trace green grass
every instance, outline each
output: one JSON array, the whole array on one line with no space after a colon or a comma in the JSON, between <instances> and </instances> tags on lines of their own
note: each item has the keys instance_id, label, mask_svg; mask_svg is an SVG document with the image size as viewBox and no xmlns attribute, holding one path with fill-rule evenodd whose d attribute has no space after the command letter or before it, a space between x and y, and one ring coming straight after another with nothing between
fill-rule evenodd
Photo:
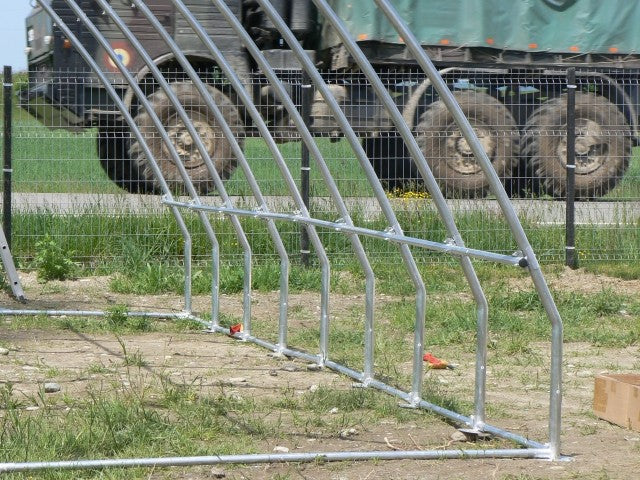
<instances>
[{"instance_id":1,"label":"green grass","mask_svg":"<svg viewBox=\"0 0 640 480\"><path fill-rule=\"evenodd\" d=\"M34 260L38 252L37 243L46 235L55 240L63 252L68 252L74 261L96 268L105 263L122 262L140 265L182 258L184 242L174 218L169 214L145 214L123 213L108 215L96 212L79 215L56 215L43 211L32 213L16 212L13 216L13 236L12 253L21 267L35 267ZM582 225L576 229L576 243L580 262L587 264L607 258L628 260L627 266L609 267L609 271L627 272L620 275L637 275L634 261L640 260L640 234L637 228L612 228ZM511 255L517 248L504 221L480 211L457 215L457 223L468 247ZM562 262L564 258L564 230L562 226L533 224L525 222L523 226L538 257L544 263ZM435 213L427 211L419 214L412 212L398 212L398 217L407 235L441 241L448 236L442 223ZM263 220L241 217L240 222L251 244L253 254L257 262L277 259L275 248ZM239 265L243 250L229 221L213 217L211 221L219 242L224 263ZM352 247L347 237L332 230L317 229L323 245L333 262L352 263ZM186 213L185 220L193 239L193 254L196 259L205 261L211 258L211 245L197 216ZM366 237L360 238L373 263L381 257L389 262L401 263L396 244ZM278 228L286 248L295 262L299 259L300 235L297 225L280 222ZM454 262L453 258L414 247L413 252L418 262ZM387 222L380 220L366 220L354 214L355 224L375 230L384 230ZM336 220L330 213L317 213L315 217ZM312 263L317 263L317 256L311 253ZM155 273L149 270L146 275L150 277Z\"/></svg>"},{"instance_id":2,"label":"green grass","mask_svg":"<svg viewBox=\"0 0 640 480\"><path fill-rule=\"evenodd\" d=\"M204 455L221 455L255 451L256 441L273 431L273 427L264 422L251 402L238 402L222 394L201 396L190 393L188 387L177 387L166 383L159 385L138 385L117 395L109 388L89 392L88 398L75 398L67 402L68 410L60 409L58 405L41 404L41 409L35 414L25 415L13 399L10 387L4 387L1 400L6 412L0 419L0 429L3 438L2 461L19 461L34 458L53 461L66 459L116 457L143 457L157 455L161 452L174 452L181 456ZM123 470L117 469L109 472L109 478L147 478L143 469ZM49 471L41 474L38 478L77 478L78 472ZM16 474L5 478L33 478Z\"/></svg>"},{"instance_id":3,"label":"green grass","mask_svg":"<svg viewBox=\"0 0 640 480\"><path fill-rule=\"evenodd\" d=\"M13 132L14 172L14 191L19 192L29 192L118 193L123 191L112 184L99 165L96 143L97 130L90 129L75 133L64 130L52 130L45 127L18 106L15 99L13 106L14 128ZM372 191L347 142L342 140L335 143L319 138L316 142L329 168L341 191L351 196L370 196ZM245 143L245 153L252 171L266 195L287 195L287 188L271 155L263 140L248 138ZM615 189L606 195L606 199L640 199L640 149L635 147L628 171ZM300 178L300 141L278 145L282 155L296 181ZM227 183L228 193L232 195L251 195L243 172L239 168ZM311 196L326 196L328 192L312 159L311 178ZM26 80L23 75L16 78L16 89L22 88ZM3 99L0 99L0 115L4 108Z\"/></svg>"},{"instance_id":4,"label":"green grass","mask_svg":"<svg viewBox=\"0 0 640 480\"><path fill-rule=\"evenodd\" d=\"M97 210L81 215L58 216L47 211L25 214L15 211L14 216L14 255L24 267L34 258L37 238L47 233L59 239L62 247L74 254L75 260L87 264L101 258L111 261L120 254L122 243L135 244L136 248L152 252L150 258L180 257L183 243L171 215L139 214L124 211L109 216ZM98 164L94 129L78 133L46 129L26 112L14 105L14 188L15 192L125 193L112 184ZM635 225L607 226L579 225L575 234L580 263L605 259L634 261L639 259L640 235ZM504 221L493 215L481 212L463 213L455 215L467 246L510 254L516 249ZM319 138L317 143L341 192L346 196L370 197L372 192L346 141L342 140L335 143ZM261 139L247 139L245 149L250 166L265 195L285 195L289 193L272 156ZM525 229L538 256L544 262L561 262L564 257L564 230L562 226L551 226L525 222ZM441 241L448 236L440 220L431 211L405 212L400 207L397 212L401 223L408 234ZM640 148L636 148L627 174L618 187L607 195L607 199L640 199ZM261 221L244 220L256 255L273 257L274 250ZM214 221L214 227L219 234L224 254L236 261L242 255L227 221ZM278 146L297 183L300 176L300 143L284 143ZM195 257L206 258L210 254L207 240L194 215L186 215L190 231L195 234ZM350 247L343 235L319 230L329 253L337 257L344 256ZM239 168L227 183L229 195L251 196L244 173ZM394 246L376 240L362 239L372 256L397 259ZM295 256L299 247L298 230L291 225L280 225L286 245ZM311 166L311 196L327 196L328 192L316 168ZM438 262L443 257L416 250L419 261ZM364 226L379 229L387 228L386 221L360 222L355 211L355 220ZM316 217L336 220L335 213L313 212ZM24 83L22 76L16 83Z\"/></svg>"},{"instance_id":5,"label":"green grass","mask_svg":"<svg viewBox=\"0 0 640 480\"><path fill-rule=\"evenodd\" d=\"M250 453L264 451L265 445L299 441L298 437L317 439L338 439L351 429L362 431L377 423L416 424L427 430L434 417L398 408L396 400L374 391L323 386L302 393L286 387L281 395L237 398L223 383L205 392L196 383L177 383L162 372L152 378L138 375L148 364L142 354L121 341L122 363L86 365L88 374L109 376L126 373L130 387L118 390L106 380L79 398L36 396L28 399L14 393L9 383L0 391L0 434L3 440L0 461L47 460ZM541 357L539 343L548 343L550 326L536 295L522 270L478 262L478 271L490 304L490 351L497 381L515 367L527 368L518 381L543 394L549 383L537 373L545 370L548 360ZM553 292L565 324L565 342L585 342L593 346L622 348L640 344L640 301L637 296L605 289L591 294ZM378 276L377 295L389 298L377 308L375 353L377 377L404 389L409 385L415 308L412 286L400 266L383 262L374 265ZM452 265L421 265L429 293L424 347L455 362L459 356L472 357L475 345L476 313L458 268ZM103 319L24 317L11 318L10 329L69 329L80 332L106 332L143 334L148 331L178 332L199 326L149 321L142 326L132 322L127 305L115 305ZM364 307L356 305L330 323L330 358L356 369L362 368ZM456 390L455 369L446 384L426 371L423 399L469 416L473 409L470 398ZM180 284L163 286L145 280L144 269L135 268L135 261L147 261L133 255L127 270L117 277L118 292L143 294L180 291ZM354 264L332 273L334 292L349 295L362 292L362 275ZM291 330L289 339L292 346L316 353L319 337L315 311L314 321ZM277 263L258 264L253 286L258 290L272 290ZM318 269L292 268L301 279L295 291L318 292ZM101 473L49 471L37 476L50 479L94 478ZM140 469L112 469L106 478L147 478L150 472ZM276 330L275 322L256 321L254 333L267 338ZM492 418L509 417L499 401L488 408ZM25 412L24 407L35 403L41 408L34 412ZM179 277L177 265L162 272ZM294 318L305 320L307 313L303 307ZM239 284L234 280L227 292L238 292ZM33 478L27 474L11 474L7 478ZM239 319L225 316L222 323L228 325ZM234 278L233 266L222 277ZM127 271L132 283L128 285L122 278ZM545 273L552 275L559 269L550 266ZM489 445L505 448L505 442ZM520 282L520 289L507 288ZM338 413L327 414L335 406Z\"/></svg>"}]
</instances>

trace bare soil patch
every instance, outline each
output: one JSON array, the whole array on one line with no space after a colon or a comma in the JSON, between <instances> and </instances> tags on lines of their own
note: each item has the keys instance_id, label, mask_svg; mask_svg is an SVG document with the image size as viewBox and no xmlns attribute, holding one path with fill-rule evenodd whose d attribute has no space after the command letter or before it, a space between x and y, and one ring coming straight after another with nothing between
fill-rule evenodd
<instances>
[{"instance_id":1,"label":"bare soil patch","mask_svg":"<svg viewBox=\"0 0 640 480\"><path fill-rule=\"evenodd\" d=\"M41 328L17 330L12 327L13 317L0 317L0 344L9 349L8 355L0 356L0 382L11 382L27 407L45 381L54 381L61 385L61 392L52 395L86 395L90 388L125 389L135 382L151 382L160 375L180 383L197 384L202 393L218 392L248 398L276 398L288 394L301 395L318 385L339 389L352 389L352 380L328 371L308 371L304 362L272 357L266 350L219 335L207 333L140 333L121 336L128 352L138 352L146 360L144 367L134 369L123 367L123 347L113 333L90 334ZM569 460L558 462L539 460L479 460L352 462L331 464L265 465L223 468L226 478L382 479L634 479L640 471L640 434L596 419L591 412L594 376L604 371L637 372L640 353L638 345L622 349L598 348L587 344L571 343L565 345L562 450ZM493 355L489 358L488 385L489 423L542 442L546 438L548 410L548 343L533 344L531 354L517 358L505 358ZM415 421L398 422L393 420L356 425L354 434L317 436L306 432L283 432L282 438L263 442L264 452L269 454L277 446L283 446L294 452L453 448L467 448L464 442L451 442L452 426L442 421L424 421L425 413L415 413ZM108 278L103 277L39 284L33 274L20 275L29 301L26 307L16 303L5 293L0 294L1 305L11 308L96 310L123 303L134 309L181 312L182 298L172 295L148 296L117 295L108 291ZM473 400L474 353L453 347L438 353L459 364L455 370L427 371L425 375L447 387L449 393ZM640 292L640 283L568 270L549 278L552 287L560 291L595 292L608 288L620 292ZM299 322L313 323L319 307L318 295L305 293L290 296L290 310ZM148 478L217 479L210 466L151 470ZM254 293L253 314L254 318L278 318L278 293ZM332 295L332 316L339 318L364 301L361 295ZM237 316L243 308L240 295L224 295L221 301L222 312ZM193 310L206 312L211 306L209 297L195 297ZM339 409L340 405L327 405L327 416L333 407Z\"/></svg>"}]
</instances>

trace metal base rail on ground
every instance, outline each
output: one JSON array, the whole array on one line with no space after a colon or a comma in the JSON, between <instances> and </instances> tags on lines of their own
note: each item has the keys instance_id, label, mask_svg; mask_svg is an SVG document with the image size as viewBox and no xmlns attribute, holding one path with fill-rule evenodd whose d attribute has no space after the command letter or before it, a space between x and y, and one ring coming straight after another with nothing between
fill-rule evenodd
<instances>
[{"instance_id":1,"label":"metal base rail on ground","mask_svg":"<svg viewBox=\"0 0 640 480\"><path fill-rule=\"evenodd\" d=\"M203 204L160 118L108 42L74 0L64 0L124 76L140 104L146 111L179 170L191 201L179 201L174 198L157 162L145 140L145 135L108 79L79 40L46 0L35 0L49 15L100 80L143 150L163 193L163 203L170 209L179 225L185 242L185 309L179 314L132 312L127 314L171 318L187 318L200 322L212 332L230 333L219 324L220 276L220 253L216 234L209 222L209 213L223 214L231 220L244 256L243 331L233 337L261 346L279 354L312 362L355 379L364 387L375 388L400 399L410 408L426 409L473 431L486 433L517 443L520 448L500 449L415 450L221 455L204 456L0 463L0 472L58 469L149 466L177 466L240 463L415 459L478 458L520 458L561 459L560 446L562 323L533 251L504 190L471 126L417 41L388 0L374 0L400 35L453 115L487 178L520 250L513 255L503 255L465 247L450 210L421 151L389 94L385 91L372 67L325 0L313 0L318 10L332 25L376 91L392 118L423 178L450 236L446 242L437 242L404 234L391 205L353 129L317 69L269 1L257 1L298 59L303 69L335 117L367 178L389 226L383 230L373 230L355 225L322 155L289 94L255 43L249 37L223 0L212 1L255 60L289 114L323 179L341 217L335 221L320 220L311 216L266 124L233 68L181 0L171 0L174 6L209 50L265 141L296 205L297 211L286 213L270 211L233 130L207 92L206 87L158 20L141 0L131 1L167 44L214 116L246 176L258 206L254 209L235 208L204 145L174 91L140 43L106 0L97 0L104 13L119 28L142 59L183 122L207 166L222 201L221 207ZM535 441L486 423L485 414L488 305L470 259L480 259L528 269L551 324L551 368L549 414L549 441L545 443ZM477 325L476 365L473 415L467 416L422 400L426 288L409 247L422 248L457 257L476 303ZM377 379L374 367L374 295L375 278L359 237L384 239L397 245L416 290L416 298L411 391L404 391ZM329 229L346 235L365 274L365 308L364 369L357 371L332 360L329 355L329 260L316 229ZM291 347L287 344L289 259L275 224L284 221L301 225L308 234L322 269L319 354L310 354ZM281 260L278 342L272 342L254 336L251 331L251 246L239 221L239 217L251 217L264 220ZM191 312L191 240L183 216L184 210L196 212L205 229L212 251L211 321L207 321ZM0 315L107 315L99 311L24 310L0 309Z\"/></svg>"}]
</instances>

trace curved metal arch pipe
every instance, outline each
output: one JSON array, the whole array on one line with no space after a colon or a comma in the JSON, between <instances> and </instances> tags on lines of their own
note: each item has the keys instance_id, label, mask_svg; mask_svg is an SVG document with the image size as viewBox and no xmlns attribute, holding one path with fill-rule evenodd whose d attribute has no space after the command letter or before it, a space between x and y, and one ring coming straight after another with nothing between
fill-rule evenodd
<instances>
[{"instance_id":1,"label":"curved metal arch pipe","mask_svg":"<svg viewBox=\"0 0 640 480\"><path fill-rule=\"evenodd\" d=\"M226 60L218 48L209 37L181 0L172 0L174 5L187 21L196 34L210 52L229 81L257 127L262 137L265 141L276 162L298 208L304 216L309 217L309 213L293 179L269 130L241 81ZM319 258L322 274L321 300L320 357L320 364L324 364L328 357L329 313L330 263L323 246L313 227L307 230Z\"/></svg>"},{"instance_id":2,"label":"curved metal arch pipe","mask_svg":"<svg viewBox=\"0 0 640 480\"><path fill-rule=\"evenodd\" d=\"M336 14L325 0L311 0L335 30L345 46L369 81L395 125L419 170L445 226L455 245L464 247L464 243L451 212L429 166L406 121L376 72L358 45L352 38L344 23ZM488 326L488 303L482 287L469 257L461 257L459 260L477 306L476 316L477 322L476 368L474 428L481 429L485 421L486 375L487 342Z\"/></svg>"},{"instance_id":3,"label":"curved metal arch pipe","mask_svg":"<svg viewBox=\"0 0 640 480\"><path fill-rule=\"evenodd\" d=\"M143 61L150 69L152 75L167 96L186 128L203 158L220 196L226 205L232 205L223 183L209 155L205 146L176 95L140 42L108 3L101 0L97 0L105 13L115 24L127 39ZM244 254L243 320L243 325L250 326L251 321L251 286L252 256L251 247L242 226L236 217L232 217L230 220ZM75 0L65 0L91 32L94 37L110 56L113 50L88 17L80 8ZM142 91L131 75L124 66L116 64L135 91L140 100L145 97ZM157 124L154 120L154 125L162 137L167 146L171 145L168 135L161 135L166 132L159 119ZM174 159L184 181L188 174L179 157ZM199 196L192 185L190 194L196 203L201 203ZM219 300L219 283L213 289L216 295L215 299ZM220 302L212 301L212 316L215 306ZM151 115L152 111L147 103L146 107L147 113ZM219 281L219 271L214 276L214 281ZM216 324L217 316L212 319L212 324Z\"/></svg>"},{"instance_id":4,"label":"curved metal arch pipe","mask_svg":"<svg viewBox=\"0 0 640 480\"><path fill-rule=\"evenodd\" d=\"M129 125L133 134L141 142L144 151L148 158L152 158L151 153L143 139L142 133L136 125L132 116L107 78L76 36L55 12L49 3L44 0L35 0L53 20L71 42L83 59L97 75L105 89L116 105ZM192 239L181 213L176 207L171 209L185 243L185 311L191 314L191 261ZM165 179L160 175L160 184L165 196L174 199ZM119 59L113 54L112 58L119 68L124 69ZM158 176L160 172L158 165L153 160L152 168ZM213 243L217 248L217 240L213 234ZM200 216L206 220L206 216L203 212ZM176 158L178 153L174 151Z\"/></svg>"},{"instance_id":5,"label":"curved metal arch pipe","mask_svg":"<svg viewBox=\"0 0 640 480\"><path fill-rule=\"evenodd\" d=\"M289 115L321 174L331 196L342 219L347 226L354 226L353 221L339 190L322 154L296 106L280 80L258 47L226 4L221 0L212 0L215 5L241 40L244 45L274 89L276 95ZM364 378L362 383L366 385L374 376L374 320L375 290L375 276L369 260L358 235L349 235L350 242L365 276L365 333ZM206 34L200 26L201 33Z\"/></svg>"},{"instance_id":6,"label":"curved metal arch pipe","mask_svg":"<svg viewBox=\"0 0 640 480\"><path fill-rule=\"evenodd\" d=\"M402 229L387 197L354 131L343 112L311 60L281 17L268 0L257 0L258 3L292 50L304 69L308 74L330 109L354 152L374 192L376 198L393 232L397 234L402 234ZM426 288L410 249L406 244L401 244L399 249L407 270L416 290L416 304L413 361L412 391L409 397L411 406L417 406L421 398L424 371L423 360L424 347L423 342L425 324L426 298Z\"/></svg>"},{"instance_id":7,"label":"curved metal arch pipe","mask_svg":"<svg viewBox=\"0 0 640 480\"><path fill-rule=\"evenodd\" d=\"M200 203L199 197L181 161L160 120L154 112L142 91L128 71L95 26L74 0L65 0L79 18L87 27L93 36L100 44L133 88L141 103L147 110L153 123L170 153L179 170L189 194L195 203ZM120 97L115 93L117 97L115 101L130 127L141 144L156 176L160 180L164 194L172 199L172 195L158 165L146 144L144 137ZM219 243L208 218L204 212L199 215L212 247L213 271L212 290L217 299L219 290L219 258L220 254ZM106 82L105 86L108 90L111 86L99 67L89 55L89 60L83 57L98 76ZM217 323L219 312L218 302L212 302L212 323ZM61 20L52 9L46 9L49 14L53 13L60 24ZM77 43L76 48L84 48L74 35ZM189 281L191 277L191 267L189 263ZM189 283L189 293L192 288ZM37 0L42 5L43 1Z\"/></svg>"},{"instance_id":8,"label":"curved metal arch pipe","mask_svg":"<svg viewBox=\"0 0 640 480\"><path fill-rule=\"evenodd\" d=\"M206 89L205 85L175 42L148 7L139 0L132 0L132 2L149 22L167 45L201 96L208 108L212 110L214 116L221 128L242 168L254 197L258 203L261 210L268 211L268 207L259 185L237 140L217 105L213 102ZM279 331L279 345L284 349L287 344L287 321L290 261L285 246L273 220L266 219L267 229L280 259L280 275L279 288L280 292ZM251 334L251 324L245 324L242 335ZM107 3L103 0L96 0L101 5Z\"/></svg>"},{"instance_id":9,"label":"curved metal arch pipe","mask_svg":"<svg viewBox=\"0 0 640 480\"><path fill-rule=\"evenodd\" d=\"M432 81L434 87L451 113L488 179L492 192L495 196L508 223L513 236L528 262L529 272L543 306L552 326L552 339L549 429L550 447L554 460L560 456L560 441L562 386L562 352L563 330L562 321L535 254L513 207L500 181L470 124L449 90L415 36L395 9L388 0L373 0L378 6L402 38L422 69Z\"/></svg>"}]
</instances>

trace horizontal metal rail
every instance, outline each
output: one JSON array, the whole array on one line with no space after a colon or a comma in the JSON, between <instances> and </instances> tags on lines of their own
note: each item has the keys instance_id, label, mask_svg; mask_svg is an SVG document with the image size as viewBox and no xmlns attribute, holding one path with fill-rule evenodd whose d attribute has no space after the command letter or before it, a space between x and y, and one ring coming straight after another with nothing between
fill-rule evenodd
<instances>
[{"instance_id":1,"label":"horizontal metal rail","mask_svg":"<svg viewBox=\"0 0 640 480\"><path fill-rule=\"evenodd\" d=\"M410 245L458 257L469 257L491 261L512 266L527 267L527 258L521 255L505 255L464 247L459 247L453 243L441 243L395 233L391 227L384 231L374 230L347 224L343 222L333 222L310 217L306 217L299 214L291 214L257 210L247 210L229 207L198 204L187 202L181 202L164 198L163 203L170 206L184 208L195 211L205 211L219 213L232 216L236 216L278 220L311 225L351 234L361 235L376 238L394 243Z\"/></svg>"},{"instance_id":2,"label":"horizontal metal rail","mask_svg":"<svg viewBox=\"0 0 640 480\"><path fill-rule=\"evenodd\" d=\"M111 467L154 467L239 464L308 462L398 460L406 459L421 460L455 459L470 458L535 458L546 459L550 457L548 449L535 449L455 450L419 450L395 451L339 452L290 453L276 454L253 454L182 457L144 458L74 461L19 463L10 463L0 464L0 472L12 472L51 469L91 469Z\"/></svg>"}]
</instances>

